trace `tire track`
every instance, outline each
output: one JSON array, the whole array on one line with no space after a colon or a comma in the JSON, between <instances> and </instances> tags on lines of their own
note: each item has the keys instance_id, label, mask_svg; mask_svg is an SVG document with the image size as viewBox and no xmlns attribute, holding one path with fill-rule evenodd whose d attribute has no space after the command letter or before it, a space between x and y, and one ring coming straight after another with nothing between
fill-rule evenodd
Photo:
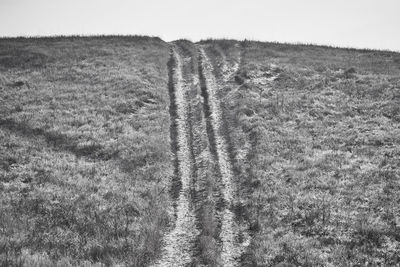
<instances>
[{"instance_id":1,"label":"tire track","mask_svg":"<svg viewBox=\"0 0 400 267\"><path fill-rule=\"evenodd\" d=\"M236 240L238 236L238 227L235 223L233 212L231 210L233 206L234 196L233 176L232 165L229 158L226 141L220 133L222 129L222 113L219 101L216 95L217 83L213 74L213 68L203 48L199 48L199 75L201 84L202 94L204 98L204 112L210 123L211 129L209 129L210 137L210 144L215 152L220 173L222 180L222 196L225 206L221 215L221 230L220 234L221 244L221 260L222 266L238 266L243 247Z\"/></svg>"},{"instance_id":2,"label":"tire track","mask_svg":"<svg viewBox=\"0 0 400 267\"><path fill-rule=\"evenodd\" d=\"M192 118L194 127L193 129L194 141L193 145L195 153L195 162L197 171L196 192L196 213L198 217L198 221L201 232L197 241L198 258L193 262L194 266L219 266L219 234L217 205L221 194L221 183L218 179L218 167L215 158L210 150L210 145L207 130L207 126L206 117L204 113L204 105L202 99L198 74L197 71L193 77L193 84L196 91L196 96L194 100ZM197 59L197 54L195 51L192 59ZM196 60L196 67L198 67Z\"/></svg>"},{"instance_id":3,"label":"tire track","mask_svg":"<svg viewBox=\"0 0 400 267\"><path fill-rule=\"evenodd\" d=\"M235 198L235 192L233 167L228 150L228 142L223 133L226 126L223 122L223 115L220 102L217 96L218 87L217 80L213 73L213 67L204 50L189 42L180 41L175 43L171 51L171 58L168 66L170 79L169 86L171 102L170 106L171 124L171 141L172 151L175 156L175 177L172 185L175 202L175 226L164 238L165 244L161 259L155 266L239 266L244 246L239 242L240 226L235 220L233 210ZM230 69L229 76L234 73L225 58L225 66ZM221 82L227 82L228 76L221 76Z\"/></svg>"},{"instance_id":4,"label":"tire track","mask_svg":"<svg viewBox=\"0 0 400 267\"><path fill-rule=\"evenodd\" d=\"M190 142L193 159L193 183L192 198L198 225L200 232L196 240L194 256L191 266L221 266L219 258L219 214L217 211L217 205L221 198L221 183L216 160L210 150L210 146L207 132L206 117L204 114L204 107L201 95L201 91L198 70L198 53L197 48L192 42L180 40L175 43L181 54L183 66L183 77L187 84L188 91L187 95L189 111L188 122L190 126Z\"/></svg>"},{"instance_id":5,"label":"tire track","mask_svg":"<svg viewBox=\"0 0 400 267\"><path fill-rule=\"evenodd\" d=\"M195 241L199 233L197 228L196 218L191 201L190 192L193 178L192 176L193 172L191 146L189 141L190 137L188 121L188 106L182 73L182 65L180 57L175 48L172 48L170 62L168 67L170 79L169 87L170 87L171 104L170 108L175 109L170 112L172 116L171 128L172 146L176 145L176 148L171 149L175 152L176 168L176 173L180 183L180 188L178 198L176 205L176 220L174 228L164 238L165 245L161 259L155 266L188 266L192 261Z\"/></svg>"}]
</instances>

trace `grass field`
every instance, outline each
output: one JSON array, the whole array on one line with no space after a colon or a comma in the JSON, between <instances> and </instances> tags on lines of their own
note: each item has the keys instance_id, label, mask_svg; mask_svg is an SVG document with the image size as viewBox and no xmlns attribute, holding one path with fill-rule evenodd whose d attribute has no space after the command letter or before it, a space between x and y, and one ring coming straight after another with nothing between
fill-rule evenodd
<instances>
[{"instance_id":1,"label":"grass field","mask_svg":"<svg viewBox=\"0 0 400 267\"><path fill-rule=\"evenodd\" d=\"M213 137L207 125L207 105L200 101L195 76L199 75L197 48L201 47L210 60L216 81L215 96L221 109L221 120L218 124L218 138L226 140L228 159L233 171L235 221L232 225L246 225L251 240L238 262L243 266L396 266L400 261L400 54L394 52L345 49L316 46L225 40L206 40L196 44L180 41L178 52L182 54L183 78L193 83L187 97L194 97L188 103L192 123L189 137L195 169L199 172L197 188L208 200L198 200L199 211L196 215L201 232L194 255L211 266L219 265L219 226L214 217L225 204L213 200L223 185L212 175L217 164L204 151L213 149ZM111 37L76 37L0 39L0 266L147 266L156 262L162 255L164 236L175 222L174 209L176 168L173 127L167 66L171 44L157 38L143 37ZM225 70L237 63L238 67L230 77Z\"/></svg>"},{"instance_id":2,"label":"grass field","mask_svg":"<svg viewBox=\"0 0 400 267\"><path fill-rule=\"evenodd\" d=\"M167 75L168 45L159 39L144 37L121 38L115 37L99 38L13 39L0 41L0 202L0 262L2 266L17 265L33 266L33 262L40 261L48 267L58 262L60 266L99 263L114 265L128 262L138 266L144 266L159 253L162 231L168 223L168 179L173 171L170 159Z\"/></svg>"},{"instance_id":3,"label":"grass field","mask_svg":"<svg viewBox=\"0 0 400 267\"><path fill-rule=\"evenodd\" d=\"M247 265L256 266L394 266L400 262L400 200L399 196L400 178L400 55L397 53L251 42L243 42L242 63L235 82L227 83L221 90L227 120L231 137L237 173L244 205L238 214L248 221L253 234L252 243L244 260ZM236 42L208 41L210 53L218 46L229 52ZM245 152L246 157L236 157Z\"/></svg>"}]
</instances>

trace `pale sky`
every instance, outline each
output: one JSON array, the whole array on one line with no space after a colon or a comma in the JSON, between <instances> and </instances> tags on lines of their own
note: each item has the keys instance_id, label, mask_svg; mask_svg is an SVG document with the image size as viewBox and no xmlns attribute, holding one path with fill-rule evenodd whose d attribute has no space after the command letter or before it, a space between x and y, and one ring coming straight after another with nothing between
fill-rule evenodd
<instances>
[{"instance_id":1,"label":"pale sky","mask_svg":"<svg viewBox=\"0 0 400 267\"><path fill-rule=\"evenodd\" d=\"M137 34L158 36L167 41L184 38L194 41L211 37L218 38L250 39L264 41L323 44L348 47L386 49L400 51L400 0L203 0L199 1L187 0L21 0L0 0L0 36L37 36L83 34Z\"/></svg>"}]
</instances>

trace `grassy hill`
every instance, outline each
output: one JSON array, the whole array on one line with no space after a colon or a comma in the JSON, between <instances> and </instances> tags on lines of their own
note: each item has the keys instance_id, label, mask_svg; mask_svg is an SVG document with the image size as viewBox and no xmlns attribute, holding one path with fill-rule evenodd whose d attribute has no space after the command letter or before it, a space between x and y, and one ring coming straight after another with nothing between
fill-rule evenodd
<instances>
[{"instance_id":1,"label":"grassy hill","mask_svg":"<svg viewBox=\"0 0 400 267\"><path fill-rule=\"evenodd\" d=\"M157 37L73 37L0 39L0 266L148 266L162 257L166 234L176 222L177 172L174 144L174 106L171 102L171 71L168 67L171 47L177 47L177 53L182 55L183 80L192 82L188 103L194 131L200 135L207 130L209 137L202 136L192 153L194 162L208 146L213 151L213 134L208 124L195 117L212 112L200 106L207 98L194 77L200 75L200 83L206 83L198 50L202 48L209 59L215 81L215 99L219 100L221 112L221 136L226 142L236 190L232 207L237 224L243 226L250 237L250 242L237 261L241 266L393 266L400 261L400 54L393 52L227 40L206 40L196 44L183 41L168 44ZM223 186L212 174L193 191L209 191L202 199L194 198L192 205L201 207L197 213L200 236L196 241L193 264L221 265L219 246L221 227L212 217L227 204L214 202L214 191ZM204 159L211 166L213 160Z\"/></svg>"},{"instance_id":2,"label":"grassy hill","mask_svg":"<svg viewBox=\"0 0 400 267\"><path fill-rule=\"evenodd\" d=\"M246 158L236 162L239 180L242 185L245 207L244 218L249 219L254 234L247 261L248 265L283 266L362 266L369 265L393 266L400 261L400 200L399 195L400 179L400 57L397 53L251 42L244 42L241 68L236 79L241 85L232 93L232 85L227 85L222 94L226 117L230 125L229 130L235 153L243 153L241 148L246 147ZM216 46L234 46L231 42L211 41L210 51Z\"/></svg>"},{"instance_id":3,"label":"grassy hill","mask_svg":"<svg viewBox=\"0 0 400 267\"><path fill-rule=\"evenodd\" d=\"M168 45L159 39L143 37L122 38L114 37L98 38L12 39L0 41L0 113L0 178L1 220L0 261L3 267L23 262L29 267L38 257L52 267L57 261L61 266L101 262L110 265L129 262L137 266L144 266L159 252L161 231L168 222L168 180L172 172L170 160L167 76Z\"/></svg>"}]
</instances>

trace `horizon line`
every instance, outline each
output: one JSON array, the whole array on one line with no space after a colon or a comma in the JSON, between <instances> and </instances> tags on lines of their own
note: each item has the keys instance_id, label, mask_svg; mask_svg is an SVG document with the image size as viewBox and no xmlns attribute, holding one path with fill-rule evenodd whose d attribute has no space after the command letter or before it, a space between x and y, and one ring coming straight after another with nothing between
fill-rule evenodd
<instances>
[{"instance_id":1,"label":"horizon line","mask_svg":"<svg viewBox=\"0 0 400 267\"><path fill-rule=\"evenodd\" d=\"M131 37L150 38L159 39L166 43L172 43L181 40L185 40L189 41L193 43L200 43L210 41L221 41L223 40L241 42L253 42L264 43L277 44L299 46L307 46L322 47L334 49L354 50L368 52L372 52L376 51L381 52L400 53L400 49L398 50L376 48L360 47L343 46L331 44L315 43L292 42L288 42L275 40L274 41L268 40L261 40L253 38L247 38L239 39L227 37L212 37L202 38L196 41L190 38L184 37L169 41L164 40L162 37L154 35L138 34L56 34L52 35L24 35L8 36L0 35L0 40L11 39L31 39L72 38L96 38L119 37Z\"/></svg>"}]
</instances>

